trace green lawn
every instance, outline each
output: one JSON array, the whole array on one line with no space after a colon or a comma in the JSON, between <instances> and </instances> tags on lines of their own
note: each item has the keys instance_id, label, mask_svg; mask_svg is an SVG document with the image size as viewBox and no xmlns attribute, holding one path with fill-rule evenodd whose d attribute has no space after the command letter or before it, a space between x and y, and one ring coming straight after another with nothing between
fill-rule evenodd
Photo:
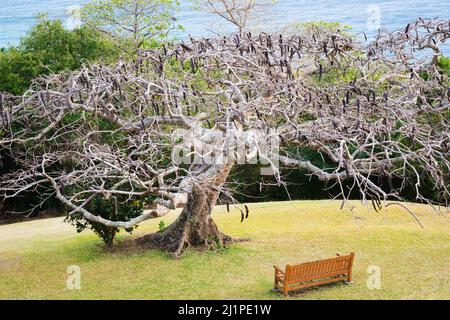
<instances>
[{"instance_id":1,"label":"green lawn","mask_svg":"<svg viewBox=\"0 0 450 320\"><path fill-rule=\"evenodd\" d=\"M356 252L354 267L354 283L350 285L340 284L311 289L294 294L288 299L450 299L450 222L448 213L438 214L428 207L417 205L408 205L418 216L423 225L423 230L406 211L397 206L392 206L378 213L351 201L348 206L339 211L340 201L299 201L295 202L250 204L250 218L240 223L240 211L235 207L228 215L223 207L217 207L214 212L214 218L224 232L236 237L251 238L251 242L240 243L218 252L188 252L180 261L160 252L130 248L130 236L121 236L119 247L113 252L106 251L100 241L90 232L78 234L60 218L33 221L0 227L0 299L24 298L29 299L285 299L271 290L273 281L273 265L292 264L334 256L337 252L341 253ZM66 270L69 265L78 265L81 269L81 290L67 290L66 285ZM368 277L367 268L371 265L380 266L382 275L382 290L368 290L366 283ZM159 219L141 224L132 237L158 230ZM174 219L175 215L163 218L166 224Z\"/></svg>"}]
</instances>

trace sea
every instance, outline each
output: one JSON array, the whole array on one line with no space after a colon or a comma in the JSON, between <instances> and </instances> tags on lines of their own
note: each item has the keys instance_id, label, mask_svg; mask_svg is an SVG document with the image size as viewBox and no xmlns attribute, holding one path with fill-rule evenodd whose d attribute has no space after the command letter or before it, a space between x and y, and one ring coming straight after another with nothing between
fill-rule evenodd
<instances>
[{"instance_id":1,"label":"sea","mask_svg":"<svg viewBox=\"0 0 450 320\"><path fill-rule=\"evenodd\" d=\"M336 21L351 26L353 32L360 34L364 33L370 37L374 36L379 28L387 28L391 30L403 28L410 22L415 21L418 17L450 19L450 0L377 0L373 1L353 0L279 0L272 4L262 8L258 16L253 22L252 28L269 32L279 32L293 23L322 20L327 21ZM49 18L60 18L68 29L78 26L77 12L80 7L89 2L89 0L0 0L0 48L18 44L20 40L36 22L38 14L46 13ZM215 16L196 10L190 0L181 0L179 10L175 13L175 17L184 30L175 32L173 36L177 38L208 36L233 32L233 27ZM262 0L268 2L273 0Z\"/></svg>"}]
</instances>

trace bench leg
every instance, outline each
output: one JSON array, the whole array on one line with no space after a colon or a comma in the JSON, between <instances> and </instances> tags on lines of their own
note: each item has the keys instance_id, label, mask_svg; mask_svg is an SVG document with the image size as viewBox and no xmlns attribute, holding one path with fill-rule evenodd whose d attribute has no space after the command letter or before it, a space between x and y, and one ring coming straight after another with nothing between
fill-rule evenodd
<instances>
[{"instance_id":1,"label":"bench leg","mask_svg":"<svg viewBox=\"0 0 450 320\"><path fill-rule=\"evenodd\" d=\"M350 272L348 275L348 277L346 283L350 284L353 283L352 277L352 273Z\"/></svg>"},{"instance_id":2,"label":"bench leg","mask_svg":"<svg viewBox=\"0 0 450 320\"><path fill-rule=\"evenodd\" d=\"M283 294L286 298L288 295L288 291L289 293L288 287L285 285L283 289Z\"/></svg>"},{"instance_id":3,"label":"bench leg","mask_svg":"<svg viewBox=\"0 0 450 320\"><path fill-rule=\"evenodd\" d=\"M272 291L276 292L278 289L277 284L277 280L278 280L275 272L274 281L274 287Z\"/></svg>"},{"instance_id":4,"label":"bench leg","mask_svg":"<svg viewBox=\"0 0 450 320\"><path fill-rule=\"evenodd\" d=\"M274 284L274 288L273 286L272 292L280 292L280 290L278 284L278 279L276 275L275 274Z\"/></svg>"}]
</instances>

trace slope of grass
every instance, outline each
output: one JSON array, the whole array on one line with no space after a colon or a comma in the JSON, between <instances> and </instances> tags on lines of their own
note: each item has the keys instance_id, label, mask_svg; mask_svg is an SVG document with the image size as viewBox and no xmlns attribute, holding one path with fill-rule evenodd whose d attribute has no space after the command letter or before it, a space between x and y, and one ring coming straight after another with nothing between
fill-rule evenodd
<instances>
[{"instance_id":1,"label":"slope of grass","mask_svg":"<svg viewBox=\"0 0 450 320\"><path fill-rule=\"evenodd\" d=\"M350 285L340 284L311 289L293 294L290 299L450 299L450 248L449 217L447 213L438 214L428 207L409 204L409 208L415 212L423 225L423 230L409 214L398 206L391 206L378 213L355 202L351 202L343 210L339 209L340 201L301 201L295 202L251 204L249 219L240 224L240 212L236 207L228 214L223 207L216 207L213 215L222 230L233 236L252 238L251 242L241 243L216 252L188 252L180 261L158 251L146 251L129 247L131 237L122 235L118 248L112 252L106 251L100 241L91 233L78 234L59 218L0 226L0 299L30 299L285 299L278 294L271 292L273 277L272 265L292 264L334 256L337 253L357 252L354 267L354 283ZM66 285L66 268L72 264L81 267L81 290L67 290ZM366 283L368 277L367 268L372 265L380 266L382 278L382 290L368 290ZM159 219L142 224L132 237L158 230ZM168 224L174 219L175 214L162 219Z\"/></svg>"}]
</instances>

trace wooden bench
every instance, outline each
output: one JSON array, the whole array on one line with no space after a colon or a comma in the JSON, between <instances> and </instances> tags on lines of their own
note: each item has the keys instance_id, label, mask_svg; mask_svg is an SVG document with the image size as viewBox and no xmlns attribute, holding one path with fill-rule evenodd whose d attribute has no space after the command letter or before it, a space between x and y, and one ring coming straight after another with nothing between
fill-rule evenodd
<instances>
[{"instance_id":1,"label":"wooden bench","mask_svg":"<svg viewBox=\"0 0 450 320\"><path fill-rule=\"evenodd\" d=\"M297 265L287 265L284 272L279 266L274 266L275 272L274 290L282 292L286 297L290 291L291 291L334 282L343 281L352 282L352 269L354 257L354 253L349 254L351 255L342 256L338 254L335 258L304 263Z\"/></svg>"}]
</instances>

